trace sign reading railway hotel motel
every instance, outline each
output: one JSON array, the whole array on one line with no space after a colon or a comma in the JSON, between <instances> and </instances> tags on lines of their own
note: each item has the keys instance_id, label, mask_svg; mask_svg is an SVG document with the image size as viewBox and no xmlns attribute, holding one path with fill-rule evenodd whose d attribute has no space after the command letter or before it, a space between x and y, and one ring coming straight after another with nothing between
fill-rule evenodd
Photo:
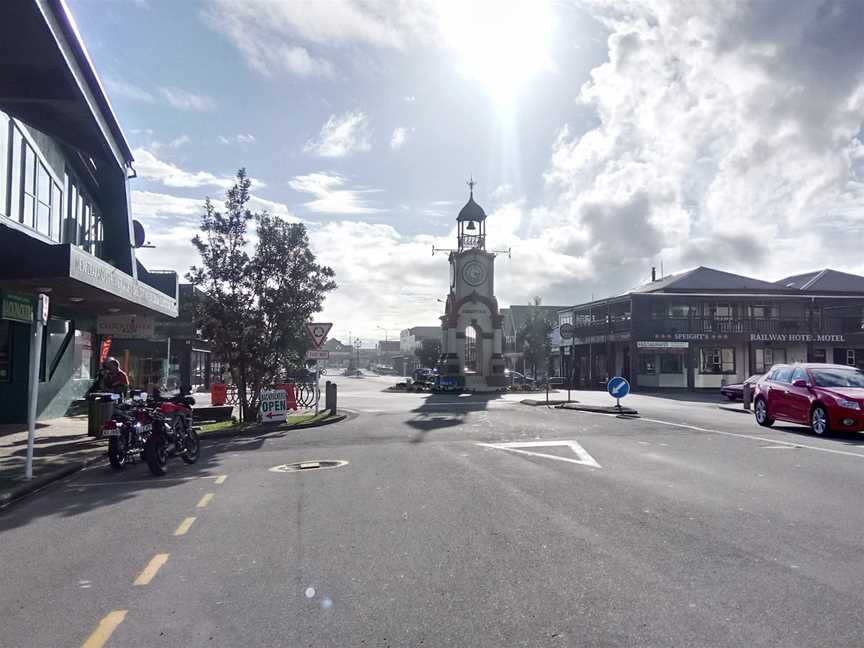
<instances>
[{"instance_id":1,"label":"sign reading railway hotel motel","mask_svg":"<svg viewBox=\"0 0 864 648\"><path fill-rule=\"evenodd\" d=\"M763 342L831 342L846 343L845 335L840 334L796 334L764 333L754 333L750 335L750 341Z\"/></svg>"}]
</instances>

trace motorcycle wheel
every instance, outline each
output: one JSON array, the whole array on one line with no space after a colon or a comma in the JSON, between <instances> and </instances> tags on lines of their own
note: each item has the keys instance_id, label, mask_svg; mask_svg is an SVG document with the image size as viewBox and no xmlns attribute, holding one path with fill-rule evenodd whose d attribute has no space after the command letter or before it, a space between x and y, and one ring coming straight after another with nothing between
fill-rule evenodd
<instances>
[{"instance_id":1,"label":"motorcycle wheel","mask_svg":"<svg viewBox=\"0 0 864 648\"><path fill-rule=\"evenodd\" d=\"M199 438L197 432L191 428L186 431L185 450L180 456L183 461L188 464L192 464L196 462L198 458L200 446Z\"/></svg>"},{"instance_id":2,"label":"motorcycle wheel","mask_svg":"<svg viewBox=\"0 0 864 648\"><path fill-rule=\"evenodd\" d=\"M128 445L125 436L120 436L113 436L109 438L108 449L109 460L111 467L117 470L123 470L127 464L128 454Z\"/></svg>"},{"instance_id":3,"label":"motorcycle wheel","mask_svg":"<svg viewBox=\"0 0 864 648\"><path fill-rule=\"evenodd\" d=\"M153 434L146 443L143 452L144 458L152 474L156 476L161 476L165 475L167 471L168 451L166 440L162 434Z\"/></svg>"}]
</instances>

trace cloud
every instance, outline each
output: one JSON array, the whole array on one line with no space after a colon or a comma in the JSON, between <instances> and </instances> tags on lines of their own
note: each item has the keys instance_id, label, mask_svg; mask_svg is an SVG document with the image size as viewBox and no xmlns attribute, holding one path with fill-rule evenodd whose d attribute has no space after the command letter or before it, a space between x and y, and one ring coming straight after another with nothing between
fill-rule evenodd
<instances>
[{"instance_id":1,"label":"cloud","mask_svg":"<svg viewBox=\"0 0 864 648\"><path fill-rule=\"evenodd\" d=\"M394 150L400 150L406 142L409 134L414 132L414 128L398 127L393 130L390 141L390 148Z\"/></svg>"},{"instance_id":2,"label":"cloud","mask_svg":"<svg viewBox=\"0 0 864 648\"><path fill-rule=\"evenodd\" d=\"M404 102L413 103L416 101L416 97L413 95L407 95L403 97Z\"/></svg>"},{"instance_id":3,"label":"cloud","mask_svg":"<svg viewBox=\"0 0 864 648\"><path fill-rule=\"evenodd\" d=\"M185 171L173 164L159 159L150 151L142 148L138 148L132 151L135 161L133 165L140 178L157 182L169 187L195 188L208 186L226 189L232 186L234 182L234 176L217 176L211 173L203 171L193 172Z\"/></svg>"},{"instance_id":4,"label":"cloud","mask_svg":"<svg viewBox=\"0 0 864 648\"><path fill-rule=\"evenodd\" d=\"M765 1L753 4L738 3L610 2L587 2L588 9L608 28L608 61L590 71L590 80L577 92L581 110L594 109L599 125L586 131L564 126L555 141L545 178L551 199L531 217L527 231L548 241L551 250L585 266L589 282L574 286L575 299L625 289L642 281L660 257L668 271L700 264L771 279L795 271L838 264L856 272L864 269L859 253L836 243L864 233L864 145L861 141L864 83L860 67L864 46L857 27L864 19L864 5L854 2L788 4L781 0Z\"/></svg>"},{"instance_id":5,"label":"cloud","mask_svg":"<svg viewBox=\"0 0 864 648\"><path fill-rule=\"evenodd\" d=\"M160 96L171 106L177 109L187 111L210 111L216 108L216 101L210 97L175 87L164 86L159 88Z\"/></svg>"},{"instance_id":6,"label":"cloud","mask_svg":"<svg viewBox=\"0 0 864 648\"><path fill-rule=\"evenodd\" d=\"M367 151L371 148L367 115L361 111L350 111L340 115L331 115L322 127L318 136L307 141L302 151L322 157L339 158L360 151Z\"/></svg>"},{"instance_id":7,"label":"cloud","mask_svg":"<svg viewBox=\"0 0 864 648\"><path fill-rule=\"evenodd\" d=\"M247 0L241 3L230 0L211 0L202 12L202 18L210 28L226 37L240 52L250 68L263 75L270 76L282 72L301 77L334 75L334 65L326 58L310 53L309 46L320 49L357 45L400 49L427 38L433 30L437 14L433 6L423 0L394 3L363 0L337 0L326 2L273 2L265 0Z\"/></svg>"},{"instance_id":8,"label":"cloud","mask_svg":"<svg viewBox=\"0 0 864 648\"><path fill-rule=\"evenodd\" d=\"M141 87L129 82L116 79L107 76L104 80L105 87L109 95L118 96L137 101L148 103L154 103L156 99L153 94Z\"/></svg>"},{"instance_id":9,"label":"cloud","mask_svg":"<svg viewBox=\"0 0 864 648\"><path fill-rule=\"evenodd\" d=\"M364 201L364 196L371 193L375 193L381 190L358 188L343 188L347 181L343 176L331 173L322 172L294 177L289 183L290 187L296 191L313 195L316 199L302 204L310 211L319 213L340 214L366 214L377 213L382 210L367 206Z\"/></svg>"},{"instance_id":10,"label":"cloud","mask_svg":"<svg viewBox=\"0 0 864 648\"><path fill-rule=\"evenodd\" d=\"M226 137L222 135L217 136L219 141L224 144L238 143L245 144L252 143L256 142L256 138L251 134L247 134L239 133L235 135Z\"/></svg>"}]
</instances>

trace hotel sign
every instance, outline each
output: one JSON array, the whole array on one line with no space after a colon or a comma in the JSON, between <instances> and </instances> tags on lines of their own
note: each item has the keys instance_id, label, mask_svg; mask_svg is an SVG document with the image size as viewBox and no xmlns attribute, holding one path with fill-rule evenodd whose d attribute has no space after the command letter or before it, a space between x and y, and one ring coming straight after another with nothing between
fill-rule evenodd
<instances>
[{"instance_id":1,"label":"hotel sign","mask_svg":"<svg viewBox=\"0 0 864 648\"><path fill-rule=\"evenodd\" d=\"M2 302L0 316L3 319L29 324L33 323L34 319L34 303L33 299L27 296L9 292L3 290L2 295Z\"/></svg>"},{"instance_id":2,"label":"hotel sign","mask_svg":"<svg viewBox=\"0 0 864 648\"><path fill-rule=\"evenodd\" d=\"M750 342L818 342L822 343L829 342L846 343L845 335L840 334L785 334L775 333L765 334L755 333L750 335Z\"/></svg>"}]
</instances>

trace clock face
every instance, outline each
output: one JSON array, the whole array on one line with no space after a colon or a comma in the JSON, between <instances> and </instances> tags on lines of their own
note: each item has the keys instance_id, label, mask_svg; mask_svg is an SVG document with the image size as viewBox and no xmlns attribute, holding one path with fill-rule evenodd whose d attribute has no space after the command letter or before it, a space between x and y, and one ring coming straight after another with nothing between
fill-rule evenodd
<instances>
[{"instance_id":1,"label":"clock face","mask_svg":"<svg viewBox=\"0 0 864 648\"><path fill-rule=\"evenodd\" d=\"M475 261L471 261L463 267L462 274L464 281L471 286L477 286L483 283L486 279L486 270L483 265Z\"/></svg>"}]
</instances>

